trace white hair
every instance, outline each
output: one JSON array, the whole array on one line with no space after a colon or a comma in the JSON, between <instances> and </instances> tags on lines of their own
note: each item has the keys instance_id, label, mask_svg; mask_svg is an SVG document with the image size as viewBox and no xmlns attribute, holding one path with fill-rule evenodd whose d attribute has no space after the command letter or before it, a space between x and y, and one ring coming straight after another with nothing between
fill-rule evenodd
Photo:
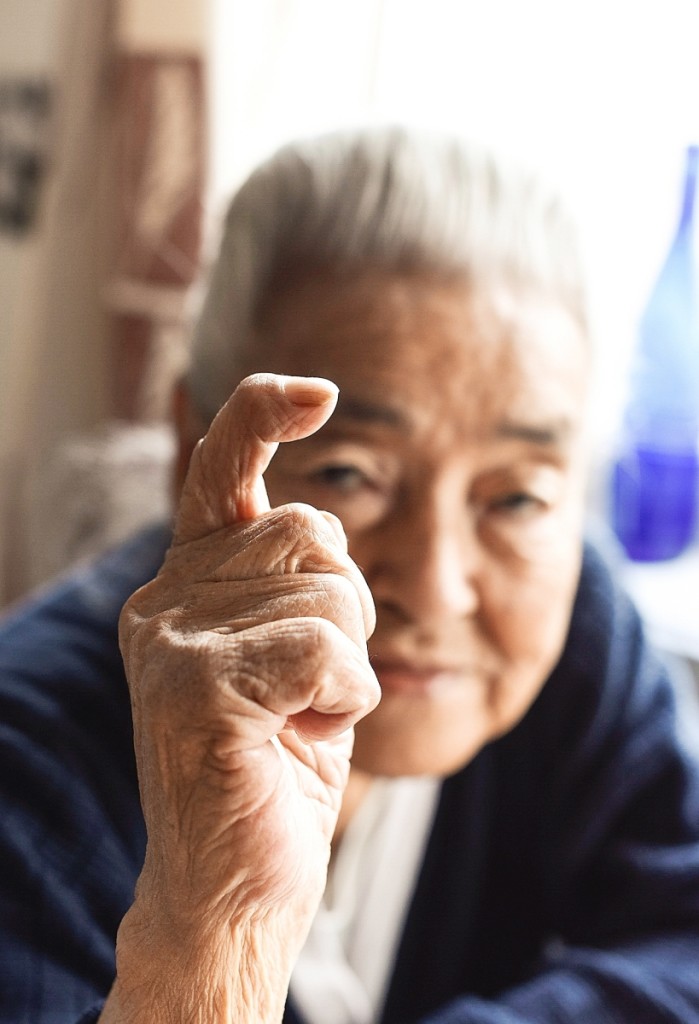
<instances>
[{"instance_id":1,"label":"white hair","mask_svg":"<svg viewBox=\"0 0 699 1024\"><path fill-rule=\"evenodd\" d=\"M456 139L417 134L398 127L326 135L285 146L253 172L233 198L225 220L220 249L194 335L189 381L191 394L200 411L211 419L238 382L239 359L252 335L258 309L276 272L295 261L344 267L422 268L430 272L457 272L476 282L496 277L539 289L564 303L585 326L586 318L582 267L574 224L557 193L535 176L485 150Z\"/></svg>"}]
</instances>

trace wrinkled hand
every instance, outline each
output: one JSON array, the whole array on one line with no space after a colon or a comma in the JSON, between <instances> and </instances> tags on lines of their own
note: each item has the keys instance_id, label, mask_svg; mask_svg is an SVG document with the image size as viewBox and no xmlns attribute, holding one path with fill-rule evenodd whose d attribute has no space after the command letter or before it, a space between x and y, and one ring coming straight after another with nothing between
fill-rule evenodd
<instances>
[{"instance_id":1,"label":"wrinkled hand","mask_svg":"<svg viewBox=\"0 0 699 1024\"><path fill-rule=\"evenodd\" d=\"M217 991L234 972L249 972L253 989L258 964L239 963L240 956L268 956L266 984L278 974L281 986L298 952L323 889L331 839L349 769L353 724L376 705L380 690L366 658L366 640L374 625L373 603L364 580L347 553L343 531L334 517L304 505L286 505L270 511L262 476L280 441L291 441L318 430L333 410L337 391L326 380L260 375L246 379L238 388L195 451L181 500L172 545L159 576L131 597L121 616L120 639L132 699L137 763L148 836L146 860L134 905L119 936L127 952L183 942L205 989L212 971Z\"/></svg>"}]
</instances>

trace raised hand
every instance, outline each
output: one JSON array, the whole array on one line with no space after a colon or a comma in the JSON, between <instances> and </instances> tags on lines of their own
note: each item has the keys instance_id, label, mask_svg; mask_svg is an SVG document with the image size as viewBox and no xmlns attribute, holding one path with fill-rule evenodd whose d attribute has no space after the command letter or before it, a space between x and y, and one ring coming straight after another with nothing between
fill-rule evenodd
<instances>
[{"instance_id":1,"label":"raised hand","mask_svg":"<svg viewBox=\"0 0 699 1024\"><path fill-rule=\"evenodd\" d=\"M279 443L303 437L322 426L335 406L336 388L322 379L255 375L241 384L195 450L176 521L173 543L159 576L130 599L122 614L120 636L132 700L137 762L149 843L135 901L120 930L117 983L102 1020L140 1021L181 1020L279 1021L291 969L323 889L330 844L348 774L353 724L376 705L380 690L366 658L366 641L375 621L367 584L347 554L343 531L335 518L303 504L269 508L262 476Z\"/></svg>"}]
</instances>

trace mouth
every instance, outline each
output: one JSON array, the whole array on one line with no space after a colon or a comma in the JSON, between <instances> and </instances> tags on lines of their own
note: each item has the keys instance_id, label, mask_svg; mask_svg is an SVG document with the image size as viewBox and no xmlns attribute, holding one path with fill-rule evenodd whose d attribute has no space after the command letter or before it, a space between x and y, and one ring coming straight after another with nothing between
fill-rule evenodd
<instances>
[{"instance_id":1,"label":"mouth","mask_svg":"<svg viewBox=\"0 0 699 1024\"><path fill-rule=\"evenodd\" d=\"M407 696L422 697L438 696L442 692L464 684L465 674L464 669L440 664L425 665L373 656L370 660L384 694L398 694Z\"/></svg>"}]
</instances>

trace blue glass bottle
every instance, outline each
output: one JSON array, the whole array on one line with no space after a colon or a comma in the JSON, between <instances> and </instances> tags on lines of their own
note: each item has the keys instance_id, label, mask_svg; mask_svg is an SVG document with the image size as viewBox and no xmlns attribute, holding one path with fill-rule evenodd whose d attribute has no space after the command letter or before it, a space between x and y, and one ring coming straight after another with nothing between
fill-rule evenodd
<instances>
[{"instance_id":1,"label":"blue glass bottle","mask_svg":"<svg viewBox=\"0 0 699 1024\"><path fill-rule=\"evenodd\" d=\"M619 448L612 474L612 525L629 558L638 561L655 561L676 557L692 542L696 528L699 479L699 331L693 238L697 171L699 164L699 145L687 148L683 199L679 224L668 255L641 318Z\"/></svg>"}]
</instances>

